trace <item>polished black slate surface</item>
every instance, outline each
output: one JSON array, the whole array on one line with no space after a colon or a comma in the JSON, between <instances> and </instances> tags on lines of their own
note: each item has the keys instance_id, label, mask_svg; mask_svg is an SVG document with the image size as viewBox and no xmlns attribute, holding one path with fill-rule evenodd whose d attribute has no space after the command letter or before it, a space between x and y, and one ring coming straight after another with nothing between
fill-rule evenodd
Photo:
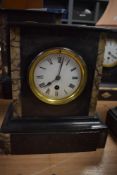
<instances>
[{"instance_id":1,"label":"polished black slate surface","mask_svg":"<svg viewBox=\"0 0 117 175\"><path fill-rule=\"evenodd\" d=\"M103 68L102 81L102 83L107 83L110 84L108 83L113 84L117 84L117 75L116 77L117 73L117 66L110 68Z\"/></svg>"},{"instance_id":2,"label":"polished black slate surface","mask_svg":"<svg viewBox=\"0 0 117 175\"><path fill-rule=\"evenodd\" d=\"M110 27L106 28L108 27L98 26L90 26L84 25L78 24L80 25L72 24L73 25L69 24L68 25L57 23L56 25L58 29L60 26L60 29L62 25L63 28L69 27L72 31L72 29L76 29L76 31L79 27L79 29L88 30L90 31L91 30L93 31L94 30L98 32L106 32L106 34L113 34L117 32L117 28L113 27ZM44 26L48 28L52 26L55 26L55 24L43 23L29 23L25 21L23 22L24 21L20 22L17 21L13 22L12 22L8 25L11 26L12 26L27 27L25 26L29 27L33 26L31 27L39 27Z\"/></svg>"},{"instance_id":3,"label":"polished black slate surface","mask_svg":"<svg viewBox=\"0 0 117 175\"><path fill-rule=\"evenodd\" d=\"M33 23L54 23L58 22L60 23L62 15L62 13L54 13L45 11L30 9L0 9L0 14L3 19L2 18L2 23L4 23L6 25L14 23L26 23L24 22Z\"/></svg>"},{"instance_id":4,"label":"polished black slate surface","mask_svg":"<svg viewBox=\"0 0 117 175\"><path fill-rule=\"evenodd\" d=\"M58 118L52 119L51 120L47 118L42 120L41 120L35 116L32 119L30 116L26 117L18 118L14 119L13 114L14 108L12 102L9 106L4 119L3 123L1 127L1 132L12 133L52 133L56 134L57 133L67 133L74 132L74 133L78 132L91 131L89 130L95 131L99 129L104 130L102 129L106 129L106 126L99 120L99 116L98 115L91 117L87 116L83 117L80 117L80 116L76 118L77 117L71 116L70 118L62 117L60 119L59 115Z\"/></svg>"},{"instance_id":5,"label":"polished black slate surface","mask_svg":"<svg viewBox=\"0 0 117 175\"><path fill-rule=\"evenodd\" d=\"M40 118L42 118L47 116L53 118L60 116L84 116L88 115L89 111L90 100L91 98L93 81L96 62L98 50L98 45L100 33L100 31L95 30L91 30L90 28L68 27L69 26L55 25L30 25L30 27L27 26L29 25L20 25L21 33L21 93L22 111L22 115L25 116L36 116ZM35 97L31 91L29 86L28 79L28 74L29 66L36 56L36 55L45 50L54 47L65 47L70 49L74 51L81 56L84 60L87 66L88 78L85 89L84 90L80 96L75 100L67 104L58 106L49 105L42 102Z\"/></svg>"},{"instance_id":6,"label":"polished black slate surface","mask_svg":"<svg viewBox=\"0 0 117 175\"><path fill-rule=\"evenodd\" d=\"M65 153L80 152L91 151L95 151L99 142L98 141L100 137L100 136L99 132L92 133L83 132L85 133L61 134L52 135L28 134L11 134L11 154L19 155L26 154L42 154L61 153Z\"/></svg>"},{"instance_id":7,"label":"polished black slate surface","mask_svg":"<svg viewBox=\"0 0 117 175\"><path fill-rule=\"evenodd\" d=\"M2 133L10 133L10 144L11 154L37 154L56 153L75 152L94 151L98 148L102 148L105 146L107 135L107 127L99 120L97 116L93 117L84 116L86 117L84 118L78 118L76 121L76 118L72 117L68 120L65 119L67 118L62 118L61 123L59 120L43 121L45 120L41 121L39 119L27 118L14 119L12 113L13 115L13 106L12 103L9 107L4 120L1 130Z\"/></svg>"}]
</instances>

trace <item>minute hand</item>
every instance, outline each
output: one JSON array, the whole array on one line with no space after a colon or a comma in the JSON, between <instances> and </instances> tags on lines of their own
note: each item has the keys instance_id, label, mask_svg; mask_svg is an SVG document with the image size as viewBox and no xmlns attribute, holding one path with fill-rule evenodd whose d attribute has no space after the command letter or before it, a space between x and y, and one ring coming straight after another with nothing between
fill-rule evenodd
<instances>
[{"instance_id":1,"label":"minute hand","mask_svg":"<svg viewBox=\"0 0 117 175\"><path fill-rule=\"evenodd\" d=\"M63 58L61 63L59 69L57 76L60 76L61 70L63 65L64 59L65 58Z\"/></svg>"},{"instance_id":2,"label":"minute hand","mask_svg":"<svg viewBox=\"0 0 117 175\"><path fill-rule=\"evenodd\" d=\"M46 87L49 86L54 82L57 80L60 80L61 77L60 76L61 70L63 65L64 59L65 58L63 58L59 68L58 74L57 75L53 81L49 82L45 85L42 87Z\"/></svg>"},{"instance_id":3,"label":"minute hand","mask_svg":"<svg viewBox=\"0 0 117 175\"><path fill-rule=\"evenodd\" d=\"M63 65L64 59L65 58L63 58L59 68L59 70L57 75L53 81L49 82L44 86L42 87L46 87L49 86L54 82L57 80L60 80L61 77L60 76L61 70Z\"/></svg>"}]
</instances>

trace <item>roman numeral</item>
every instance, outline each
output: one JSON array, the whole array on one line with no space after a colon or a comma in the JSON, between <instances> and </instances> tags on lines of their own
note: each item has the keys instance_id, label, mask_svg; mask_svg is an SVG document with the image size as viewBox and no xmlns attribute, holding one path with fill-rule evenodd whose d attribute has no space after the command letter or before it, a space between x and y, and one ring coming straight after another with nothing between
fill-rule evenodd
<instances>
[{"instance_id":1,"label":"roman numeral","mask_svg":"<svg viewBox=\"0 0 117 175\"><path fill-rule=\"evenodd\" d=\"M41 66L40 67L40 68L45 70L47 68L45 68Z\"/></svg>"},{"instance_id":2,"label":"roman numeral","mask_svg":"<svg viewBox=\"0 0 117 175\"><path fill-rule=\"evenodd\" d=\"M39 79L43 79L45 77L42 75L38 76L35 76Z\"/></svg>"},{"instance_id":3,"label":"roman numeral","mask_svg":"<svg viewBox=\"0 0 117 175\"><path fill-rule=\"evenodd\" d=\"M71 69L71 72L77 69L75 68L77 67L75 67Z\"/></svg>"},{"instance_id":4,"label":"roman numeral","mask_svg":"<svg viewBox=\"0 0 117 175\"><path fill-rule=\"evenodd\" d=\"M68 60L66 64L66 66L69 64L70 60Z\"/></svg>"},{"instance_id":5,"label":"roman numeral","mask_svg":"<svg viewBox=\"0 0 117 175\"><path fill-rule=\"evenodd\" d=\"M69 87L73 89L75 86L75 85L71 83L70 82Z\"/></svg>"},{"instance_id":6,"label":"roman numeral","mask_svg":"<svg viewBox=\"0 0 117 175\"><path fill-rule=\"evenodd\" d=\"M65 94L68 94L68 92L64 89Z\"/></svg>"},{"instance_id":7,"label":"roman numeral","mask_svg":"<svg viewBox=\"0 0 117 175\"><path fill-rule=\"evenodd\" d=\"M47 93L49 96L50 92L50 90L49 87L46 91L46 95Z\"/></svg>"},{"instance_id":8,"label":"roman numeral","mask_svg":"<svg viewBox=\"0 0 117 175\"><path fill-rule=\"evenodd\" d=\"M53 64L51 59L46 60L51 64Z\"/></svg>"},{"instance_id":9,"label":"roman numeral","mask_svg":"<svg viewBox=\"0 0 117 175\"><path fill-rule=\"evenodd\" d=\"M58 91L55 91L55 96L58 96Z\"/></svg>"},{"instance_id":10,"label":"roman numeral","mask_svg":"<svg viewBox=\"0 0 117 175\"><path fill-rule=\"evenodd\" d=\"M58 63L61 63L62 61L62 57L60 55L58 58Z\"/></svg>"},{"instance_id":11,"label":"roman numeral","mask_svg":"<svg viewBox=\"0 0 117 175\"><path fill-rule=\"evenodd\" d=\"M43 88L45 85L44 81L43 83L39 84L39 87Z\"/></svg>"},{"instance_id":12,"label":"roman numeral","mask_svg":"<svg viewBox=\"0 0 117 175\"><path fill-rule=\"evenodd\" d=\"M72 79L78 79L78 77L74 77L76 76L72 77Z\"/></svg>"}]
</instances>

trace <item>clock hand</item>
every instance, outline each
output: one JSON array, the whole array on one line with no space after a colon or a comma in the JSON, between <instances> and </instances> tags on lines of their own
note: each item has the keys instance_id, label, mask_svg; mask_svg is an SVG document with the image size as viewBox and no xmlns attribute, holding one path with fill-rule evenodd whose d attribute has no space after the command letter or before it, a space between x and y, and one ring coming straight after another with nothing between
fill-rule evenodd
<instances>
[{"instance_id":1,"label":"clock hand","mask_svg":"<svg viewBox=\"0 0 117 175\"><path fill-rule=\"evenodd\" d=\"M58 74L57 75L53 81L47 83L44 87L49 86L54 82L57 80L60 80L61 77L60 76L61 70L63 65L64 59L65 58L63 58L59 68Z\"/></svg>"},{"instance_id":2,"label":"clock hand","mask_svg":"<svg viewBox=\"0 0 117 175\"><path fill-rule=\"evenodd\" d=\"M117 59L117 57L110 52L110 55L115 59Z\"/></svg>"},{"instance_id":3,"label":"clock hand","mask_svg":"<svg viewBox=\"0 0 117 175\"><path fill-rule=\"evenodd\" d=\"M53 82L57 80L56 77L53 81L49 82L45 85L42 87L45 87L50 86Z\"/></svg>"},{"instance_id":4,"label":"clock hand","mask_svg":"<svg viewBox=\"0 0 117 175\"><path fill-rule=\"evenodd\" d=\"M58 74L53 81L49 82L45 85L42 87L46 87L49 86L54 82L57 80L61 80L59 79L61 78Z\"/></svg>"},{"instance_id":5,"label":"clock hand","mask_svg":"<svg viewBox=\"0 0 117 175\"><path fill-rule=\"evenodd\" d=\"M57 80L60 80L61 76L60 78L60 73L63 65L64 59L65 58L63 58L59 68L58 74L57 75L53 81L49 82L44 86L43 87L49 86L54 82Z\"/></svg>"},{"instance_id":6,"label":"clock hand","mask_svg":"<svg viewBox=\"0 0 117 175\"><path fill-rule=\"evenodd\" d=\"M56 77L56 80L59 80L60 79L60 75L62 68L64 60L64 58L63 58L61 63L59 69L58 73Z\"/></svg>"},{"instance_id":7,"label":"clock hand","mask_svg":"<svg viewBox=\"0 0 117 175\"><path fill-rule=\"evenodd\" d=\"M64 59L65 58L63 58L61 63L59 69L58 73L54 80L52 80L52 81L47 83L47 84L42 87L45 87L52 85L51 84L57 80L60 80L61 77L60 76L61 70L63 65Z\"/></svg>"},{"instance_id":8,"label":"clock hand","mask_svg":"<svg viewBox=\"0 0 117 175\"><path fill-rule=\"evenodd\" d=\"M56 80L51 81L53 82L48 82L47 84L42 87L45 87L49 86Z\"/></svg>"}]
</instances>

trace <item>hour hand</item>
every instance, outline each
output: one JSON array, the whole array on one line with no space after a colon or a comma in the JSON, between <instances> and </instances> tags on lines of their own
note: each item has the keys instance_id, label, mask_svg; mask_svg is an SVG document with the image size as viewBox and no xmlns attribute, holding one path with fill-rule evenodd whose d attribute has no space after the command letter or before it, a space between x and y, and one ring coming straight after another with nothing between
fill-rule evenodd
<instances>
[{"instance_id":1,"label":"hour hand","mask_svg":"<svg viewBox=\"0 0 117 175\"><path fill-rule=\"evenodd\" d=\"M56 76L54 80L51 81L46 84L44 84L42 83L40 87L42 88L45 87L50 86L52 83L61 79L60 75L63 64L64 60L64 58L63 58L60 64L60 65L57 76Z\"/></svg>"},{"instance_id":2,"label":"hour hand","mask_svg":"<svg viewBox=\"0 0 117 175\"><path fill-rule=\"evenodd\" d=\"M56 82L56 77L53 81L49 82L45 85L44 83L43 87L45 87L50 86L55 80Z\"/></svg>"},{"instance_id":3,"label":"hour hand","mask_svg":"<svg viewBox=\"0 0 117 175\"><path fill-rule=\"evenodd\" d=\"M60 78L61 78L58 74L53 81L47 83L46 86L44 83L43 87L45 87L49 86L54 82L58 80L60 80Z\"/></svg>"},{"instance_id":4,"label":"hour hand","mask_svg":"<svg viewBox=\"0 0 117 175\"><path fill-rule=\"evenodd\" d=\"M43 87L49 86L53 83L51 82L49 82L44 86Z\"/></svg>"}]
</instances>

